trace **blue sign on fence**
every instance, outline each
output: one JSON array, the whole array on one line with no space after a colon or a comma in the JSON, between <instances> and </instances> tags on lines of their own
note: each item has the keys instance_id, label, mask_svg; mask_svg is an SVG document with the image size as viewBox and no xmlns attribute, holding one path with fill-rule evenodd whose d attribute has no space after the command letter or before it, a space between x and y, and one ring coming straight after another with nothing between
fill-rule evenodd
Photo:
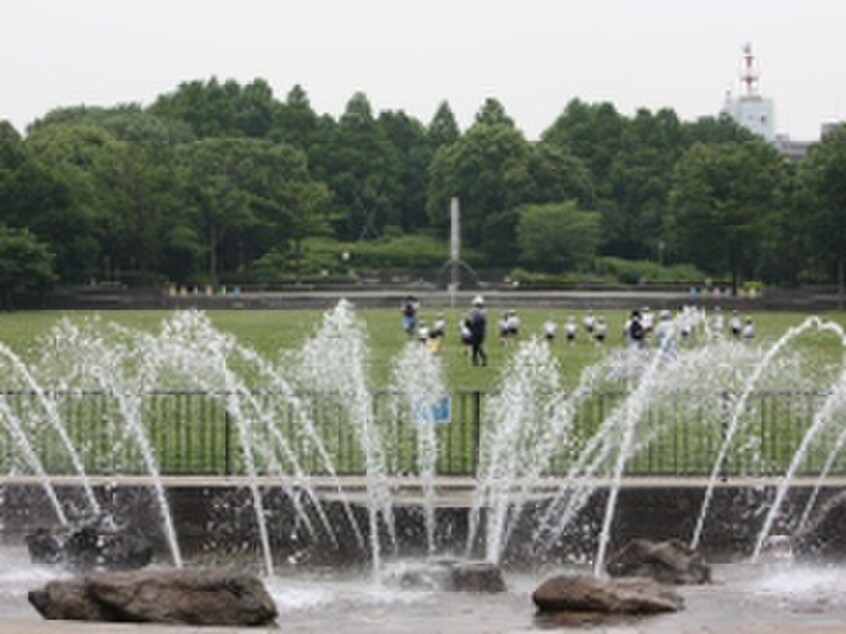
<instances>
[{"instance_id":1,"label":"blue sign on fence","mask_svg":"<svg viewBox=\"0 0 846 634\"><path fill-rule=\"evenodd\" d=\"M445 395L434 401L419 401L413 405L413 420L417 423L426 423L445 424L451 422L451 395Z\"/></svg>"}]
</instances>

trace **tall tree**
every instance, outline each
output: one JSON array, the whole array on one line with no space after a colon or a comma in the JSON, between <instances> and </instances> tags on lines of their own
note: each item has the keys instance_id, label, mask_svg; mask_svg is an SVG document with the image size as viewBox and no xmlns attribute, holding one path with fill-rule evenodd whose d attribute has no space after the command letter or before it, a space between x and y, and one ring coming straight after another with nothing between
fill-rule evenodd
<instances>
[{"instance_id":1,"label":"tall tree","mask_svg":"<svg viewBox=\"0 0 846 634\"><path fill-rule=\"evenodd\" d=\"M455 196L460 197L462 237L470 246L483 247L485 221L496 214L507 211L514 196L508 189L507 176L515 167L523 164L529 151L529 145L518 130L511 126L503 124L475 124L457 141L438 150L430 167L430 186L427 206L431 224L446 236L448 230L450 199ZM498 260L503 254L489 251L489 255Z\"/></svg>"},{"instance_id":2,"label":"tall tree","mask_svg":"<svg viewBox=\"0 0 846 634\"><path fill-rule=\"evenodd\" d=\"M54 257L46 244L40 241L25 228L16 229L0 225L0 296L3 308L12 309L12 291L28 288L42 290L57 279L54 270Z\"/></svg>"},{"instance_id":3,"label":"tall tree","mask_svg":"<svg viewBox=\"0 0 846 634\"><path fill-rule=\"evenodd\" d=\"M429 221L426 214L426 193L428 186L428 167L434 154L428 142L425 128L419 121L407 115L402 111L386 111L379 114L378 123L385 131L386 135L394 147L399 161L397 168L397 194L396 203L399 213L399 226L405 232L413 232L425 227Z\"/></svg>"},{"instance_id":4,"label":"tall tree","mask_svg":"<svg viewBox=\"0 0 846 634\"><path fill-rule=\"evenodd\" d=\"M265 80L257 79L243 87L231 79L221 83L213 76L207 83L199 80L182 83L174 92L160 96L149 109L151 113L169 119L177 119L188 123L199 137L245 136L263 139L269 132L274 122L274 114L278 105L273 96L271 89Z\"/></svg>"},{"instance_id":5,"label":"tall tree","mask_svg":"<svg viewBox=\"0 0 846 634\"><path fill-rule=\"evenodd\" d=\"M27 160L16 173L13 184L17 203L12 207L9 223L18 226L28 226L39 238L48 242L57 255L57 269L64 281L86 281L101 274L104 237L109 235L115 221L114 209L110 205L110 189L102 176L111 167L114 157L119 150L119 142L103 128L89 124L46 125L30 133L25 142Z\"/></svg>"},{"instance_id":6,"label":"tall tree","mask_svg":"<svg viewBox=\"0 0 846 634\"><path fill-rule=\"evenodd\" d=\"M314 158L322 164L317 170L324 176L334 195L335 204L339 213L338 234L345 239L375 238L381 235L386 226L400 224L399 199L399 155L384 129L373 116L367 96L359 92L351 98L334 131L328 151Z\"/></svg>"},{"instance_id":7,"label":"tall tree","mask_svg":"<svg viewBox=\"0 0 846 634\"><path fill-rule=\"evenodd\" d=\"M685 149L682 126L675 113L670 110L661 110L654 114L642 108L623 126L620 150L613 159L605 189L608 202L604 208L603 221L603 252L621 257L641 259L653 258L660 259L662 250L659 245L664 242L663 234L673 167Z\"/></svg>"},{"instance_id":8,"label":"tall tree","mask_svg":"<svg viewBox=\"0 0 846 634\"><path fill-rule=\"evenodd\" d=\"M293 86L288 93L284 102L277 107L274 118L273 127L270 133L270 138L277 141L281 141L302 149L308 153L315 140L319 125L319 118L312 107L306 91L298 84Z\"/></svg>"},{"instance_id":9,"label":"tall tree","mask_svg":"<svg viewBox=\"0 0 846 634\"><path fill-rule=\"evenodd\" d=\"M507 113L503 105L496 98L487 98L475 116L475 123L487 125L505 125L510 127L514 127L514 121Z\"/></svg>"},{"instance_id":10,"label":"tall tree","mask_svg":"<svg viewBox=\"0 0 846 634\"><path fill-rule=\"evenodd\" d=\"M813 147L800 169L800 177L805 193L802 215L811 249L812 259L838 283L840 309L846 304L846 125L841 124L822 138L821 142Z\"/></svg>"},{"instance_id":11,"label":"tall tree","mask_svg":"<svg viewBox=\"0 0 846 634\"><path fill-rule=\"evenodd\" d=\"M583 161L590 171L600 196L608 198L608 189L609 177L613 162L621 148L623 132L626 121L610 103L586 104L577 99L570 102L550 128L543 132L542 140L547 143L567 148Z\"/></svg>"},{"instance_id":12,"label":"tall tree","mask_svg":"<svg viewBox=\"0 0 846 634\"><path fill-rule=\"evenodd\" d=\"M687 261L714 275L731 274L732 288L736 290L740 277L756 275L767 225L784 202L782 188L784 181L785 160L770 146L761 140L746 143L713 145L695 144L682 158L676 168L671 196L670 225L672 244L683 261Z\"/></svg>"},{"instance_id":13,"label":"tall tree","mask_svg":"<svg viewBox=\"0 0 846 634\"><path fill-rule=\"evenodd\" d=\"M460 135L460 131L456 119L452 110L447 101L443 101L439 105L434 115L427 128L426 134L430 145L433 151L437 151L441 147L452 143L459 139Z\"/></svg>"},{"instance_id":14,"label":"tall tree","mask_svg":"<svg viewBox=\"0 0 846 634\"><path fill-rule=\"evenodd\" d=\"M191 195L198 232L207 248L209 280L216 283L221 270L247 269L252 261L302 229L289 226L294 218L315 206L313 199L317 194L304 187L310 182L304 153L290 146L260 140L240 139L208 139L180 147L180 156L187 173L187 185Z\"/></svg>"},{"instance_id":15,"label":"tall tree","mask_svg":"<svg viewBox=\"0 0 846 634\"><path fill-rule=\"evenodd\" d=\"M520 261L535 269L553 273L558 273L568 270L584 270L592 265L599 239L599 213L581 210L575 201L556 204L528 205L520 210L520 217L517 229L517 238L520 249Z\"/></svg>"}]
</instances>

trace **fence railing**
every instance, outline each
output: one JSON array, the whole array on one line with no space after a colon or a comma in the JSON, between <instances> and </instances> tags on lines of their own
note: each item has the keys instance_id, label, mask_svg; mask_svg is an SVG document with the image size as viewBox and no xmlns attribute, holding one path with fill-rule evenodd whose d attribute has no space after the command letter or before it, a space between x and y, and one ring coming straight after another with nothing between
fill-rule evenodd
<instances>
[{"instance_id":1,"label":"fence railing","mask_svg":"<svg viewBox=\"0 0 846 634\"><path fill-rule=\"evenodd\" d=\"M262 473L360 474L365 471L365 453L359 433L350 419L350 401L360 394L197 392L152 392L120 395L106 392L0 392L0 473L31 473L33 457L51 474L74 474L71 444L87 474L146 474L152 465L164 475L230 475L243 473L245 445ZM692 476L710 474L738 402L738 394L720 393L675 393L652 399L637 423L635 449L627 465L627 474ZM737 434L721 470L727 474L774 475L784 473L827 394L804 392L756 392L745 402ZM436 424L438 475L467 476L476 474L486 425L499 423L491 408L491 394L475 390L450 394L451 420ZM420 422L398 393L380 392L368 395L363 401L390 473L413 474L419 470L417 431ZM590 440L614 412L619 417L626 402L622 393L598 392L579 400L570 428L549 454L548 474L566 474ZM814 475L824 467L846 424L834 421L816 438L799 472ZM831 474L846 474L846 458L833 462ZM529 436L519 439L521 443L542 442ZM607 432L613 437L620 429Z\"/></svg>"}]
</instances>

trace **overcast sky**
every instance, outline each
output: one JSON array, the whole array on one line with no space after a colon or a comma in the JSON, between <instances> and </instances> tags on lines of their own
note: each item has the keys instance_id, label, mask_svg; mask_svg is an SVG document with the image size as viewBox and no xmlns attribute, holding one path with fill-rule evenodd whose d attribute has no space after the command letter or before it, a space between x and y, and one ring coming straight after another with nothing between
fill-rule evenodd
<instances>
[{"instance_id":1,"label":"overcast sky","mask_svg":"<svg viewBox=\"0 0 846 634\"><path fill-rule=\"evenodd\" d=\"M777 131L799 139L817 139L820 123L846 117L846 0L5 0L2 7L3 25L0 40L0 118L9 119L19 131L55 107L83 104L109 106L130 101L149 105L157 95L174 90L180 82L214 76L244 83L264 77L281 100L297 82L305 88L316 111L338 116L355 91L364 91L375 111L399 108L428 124L440 101L447 99L464 129L486 97L497 97L528 138L535 138L552 123L571 99L612 102L626 115L640 108L672 107L685 120L718 113L727 90L736 88L743 44L750 42L761 66L761 93L775 101Z\"/></svg>"}]
</instances>

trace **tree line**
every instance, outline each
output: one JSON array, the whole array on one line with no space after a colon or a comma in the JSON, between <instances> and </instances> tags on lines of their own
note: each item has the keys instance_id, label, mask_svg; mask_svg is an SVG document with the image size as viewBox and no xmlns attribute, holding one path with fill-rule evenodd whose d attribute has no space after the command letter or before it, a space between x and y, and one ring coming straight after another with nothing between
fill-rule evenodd
<instances>
[{"instance_id":1,"label":"tree line","mask_svg":"<svg viewBox=\"0 0 846 634\"><path fill-rule=\"evenodd\" d=\"M123 105L110 108L62 107L33 122L23 136L9 122L0 122L0 286L7 291L16 286L112 279L143 283L167 280L178 283L271 281L343 263L319 257L318 252L363 253L374 245L405 244L393 261L412 263L437 242L445 259L451 197L461 199L463 244L474 268L521 269L550 275L594 272L600 258L690 265L712 278L791 284L842 280L846 245L846 127L839 126L813 146L804 162L795 164L724 116L682 122L671 108L623 115L612 104L571 101L536 141L528 141L499 101L487 98L466 130L461 130L448 103L443 101L427 124L397 109L374 113L365 93L353 94L339 118L315 112L303 87L296 86L280 101L261 78L245 85L215 80L185 82L147 107Z\"/></svg>"}]
</instances>

